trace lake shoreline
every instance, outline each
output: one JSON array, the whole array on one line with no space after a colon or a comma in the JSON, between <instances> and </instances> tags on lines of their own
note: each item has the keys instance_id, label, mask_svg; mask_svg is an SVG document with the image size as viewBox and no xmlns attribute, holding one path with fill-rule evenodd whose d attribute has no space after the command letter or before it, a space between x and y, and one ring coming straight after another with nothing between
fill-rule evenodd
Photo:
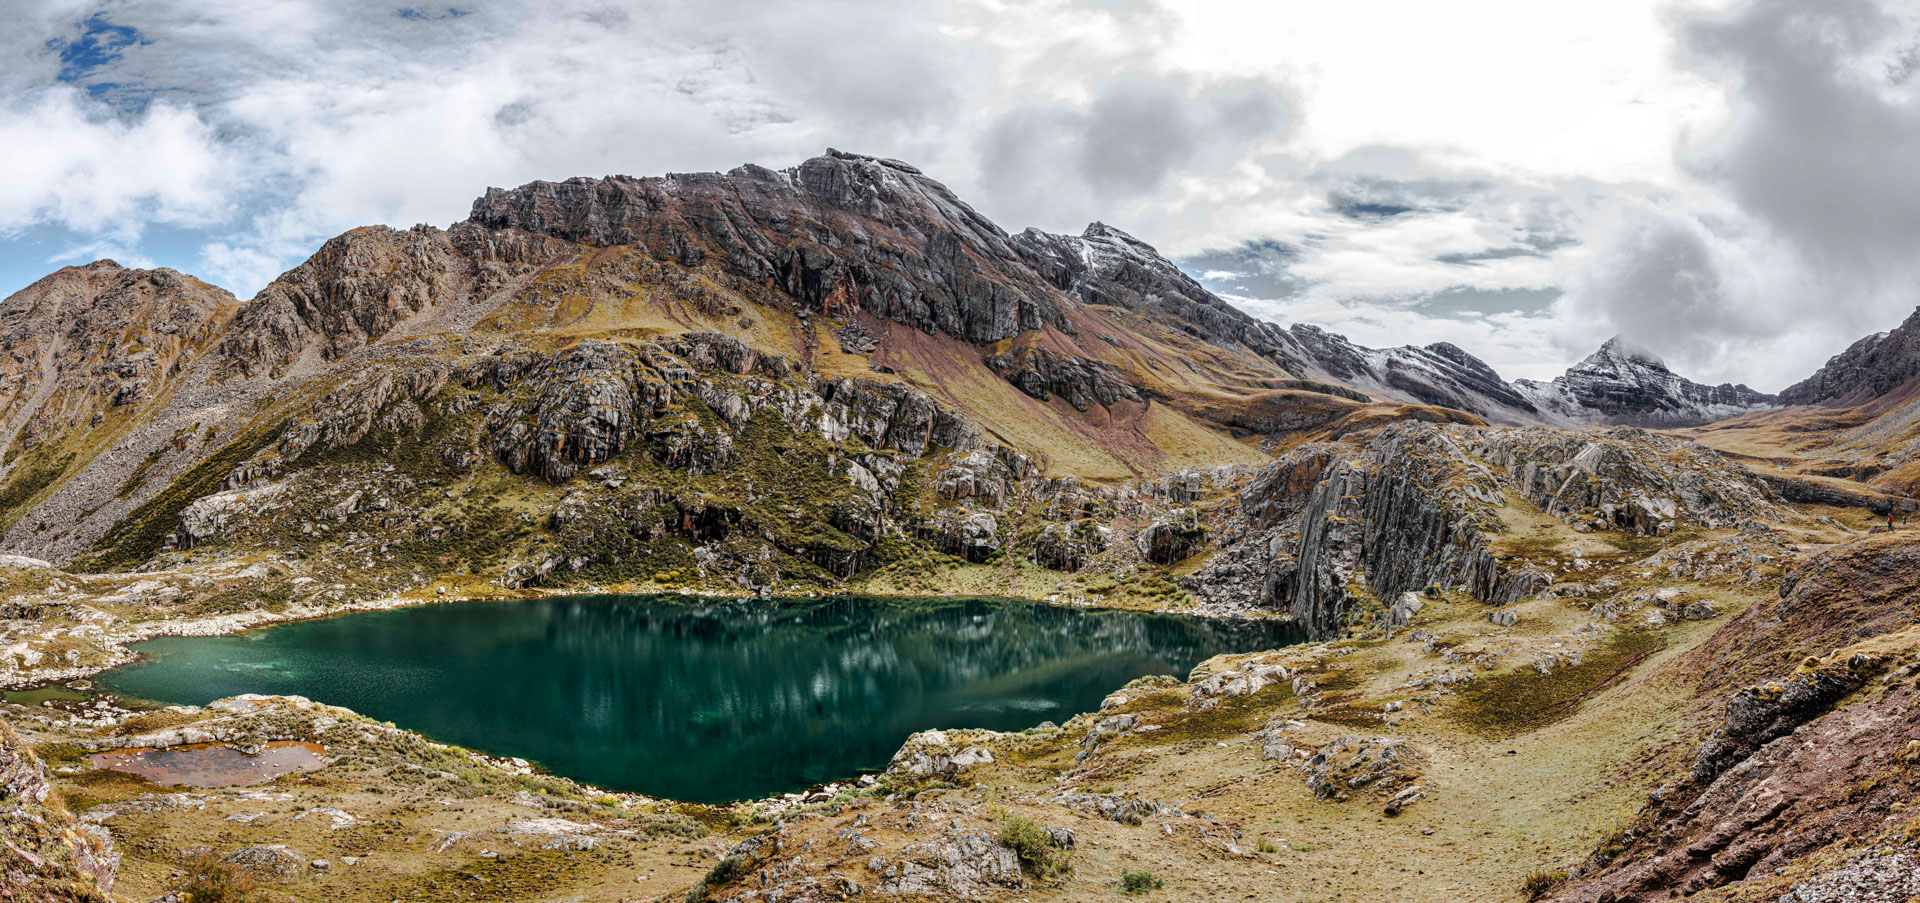
<instances>
[{"instance_id":1,"label":"lake shoreline","mask_svg":"<svg viewBox=\"0 0 1920 903\"><path fill-rule=\"evenodd\" d=\"M523 601L564 596L627 595L674 596L733 600L774 599L806 600L865 594L843 592L766 596L750 593L726 593L700 590L672 591L592 587L584 589L562 588L517 588L494 595L418 596L410 592L367 600L351 601L324 608L297 604L279 612L260 610L195 618L170 618L120 622L121 630L111 633L102 629L98 635L109 662L0 674L0 690L29 690L93 676L138 662L138 656L127 648L133 644L161 637L226 636L268 627L359 613L444 604ZM1028 604L1080 610L1149 612L1212 621L1293 621L1290 615L1254 612L1208 613L1161 609L1137 609L1072 601L950 593L919 594L887 593L888 598L929 601L965 598L994 598Z\"/></svg>"},{"instance_id":2,"label":"lake shoreline","mask_svg":"<svg viewBox=\"0 0 1920 903\"><path fill-rule=\"evenodd\" d=\"M648 594L571 594L479 605L412 606L364 616L262 625L252 636L155 637L130 664L104 673L94 685L124 700L190 707L244 695L301 697L344 707L446 744L540 763L553 774L612 790L716 804L782 793L886 766L906 738L920 731L961 728L1014 733L1090 712L1116 688L1143 677L1181 679L1217 655L1254 653L1296 644L1303 638L1290 622L1188 618L1174 613L1067 607L999 597L911 598L847 594L791 599Z\"/></svg>"}]
</instances>

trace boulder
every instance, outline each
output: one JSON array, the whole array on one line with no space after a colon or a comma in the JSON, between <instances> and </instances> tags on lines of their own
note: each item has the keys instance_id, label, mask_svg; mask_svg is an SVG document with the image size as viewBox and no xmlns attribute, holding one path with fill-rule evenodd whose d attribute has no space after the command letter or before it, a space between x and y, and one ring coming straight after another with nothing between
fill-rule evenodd
<instances>
[{"instance_id":1,"label":"boulder","mask_svg":"<svg viewBox=\"0 0 1920 903\"><path fill-rule=\"evenodd\" d=\"M1151 563L1165 566L1175 564L1193 555L1206 540L1207 530L1201 525L1198 512L1191 508L1176 508L1149 524L1138 536L1137 543L1141 556Z\"/></svg>"}]
</instances>

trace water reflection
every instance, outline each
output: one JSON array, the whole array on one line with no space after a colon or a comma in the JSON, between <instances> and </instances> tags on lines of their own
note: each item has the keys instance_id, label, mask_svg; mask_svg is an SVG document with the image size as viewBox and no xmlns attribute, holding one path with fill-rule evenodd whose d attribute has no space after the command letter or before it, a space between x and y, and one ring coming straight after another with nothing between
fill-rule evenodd
<instances>
[{"instance_id":1,"label":"water reflection","mask_svg":"<svg viewBox=\"0 0 1920 903\"><path fill-rule=\"evenodd\" d=\"M478 750L533 759L557 773L613 788L699 801L724 801L792 790L881 766L909 733L932 727L1019 729L1094 708L1105 694L1139 675L1182 674L1213 653L1274 647L1296 640L1290 626L1279 622L1214 622L1173 616L1060 608L984 599L903 602L851 597L816 600L698 600L664 597L576 597L516 602L455 604L369 613L278 627L234 637L158 639L136 647L157 659L107 675L104 682L120 693L171 703L198 704L241 692L300 693Z\"/></svg>"}]
</instances>

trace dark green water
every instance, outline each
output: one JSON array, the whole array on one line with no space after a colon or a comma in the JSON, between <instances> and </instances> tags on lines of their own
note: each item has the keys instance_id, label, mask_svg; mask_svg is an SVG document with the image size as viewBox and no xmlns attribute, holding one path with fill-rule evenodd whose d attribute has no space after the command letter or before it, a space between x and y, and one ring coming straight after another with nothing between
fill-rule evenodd
<instances>
[{"instance_id":1,"label":"dark green water","mask_svg":"<svg viewBox=\"0 0 1920 903\"><path fill-rule=\"evenodd\" d=\"M300 694L479 751L534 760L554 773L610 788L694 801L719 802L787 792L882 767L909 733L930 728L980 727L1011 731L1093 710L1104 696L1137 676L1184 673L1212 654L1278 647L1300 639L1286 622L1229 622L1142 613L1075 609L987 599L904 601L864 598L771 601L602 596L422 606L283 625L234 636L154 639L134 647L149 658L101 677L102 685L123 695L173 704L202 704L239 693Z\"/></svg>"}]
</instances>

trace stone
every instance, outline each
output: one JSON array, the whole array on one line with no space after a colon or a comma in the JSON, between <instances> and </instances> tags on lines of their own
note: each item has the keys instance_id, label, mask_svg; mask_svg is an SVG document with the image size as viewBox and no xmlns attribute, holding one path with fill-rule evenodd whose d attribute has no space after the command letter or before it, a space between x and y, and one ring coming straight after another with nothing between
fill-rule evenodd
<instances>
[{"instance_id":1,"label":"stone","mask_svg":"<svg viewBox=\"0 0 1920 903\"><path fill-rule=\"evenodd\" d=\"M1401 593L1389 610L1388 627L1402 627L1410 625L1414 616L1424 607L1425 603L1418 593L1411 591Z\"/></svg>"},{"instance_id":2,"label":"stone","mask_svg":"<svg viewBox=\"0 0 1920 903\"><path fill-rule=\"evenodd\" d=\"M1402 789L1389 798L1383 809L1383 814L1389 817L1397 817L1407 807L1423 798L1425 794L1425 788L1421 785L1412 785Z\"/></svg>"},{"instance_id":3,"label":"stone","mask_svg":"<svg viewBox=\"0 0 1920 903\"><path fill-rule=\"evenodd\" d=\"M279 880L287 880L297 875L309 863L283 844L245 846L222 857L222 861L254 873Z\"/></svg>"},{"instance_id":4,"label":"stone","mask_svg":"<svg viewBox=\"0 0 1920 903\"><path fill-rule=\"evenodd\" d=\"M1161 565L1173 565L1192 555L1206 539L1207 532L1200 522L1198 512L1191 508L1176 508L1151 522L1138 536L1137 542L1141 556L1150 563Z\"/></svg>"},{"instance_id":5,"label":"stone","mask_svg":"<svg viewBox=\"0 0 1920 903\"><path fill-rule=\"evenodd\" d=\"M1711 600L1698 600L1688 604L1681 612L1681 618L1690 621L1707 620L1717 616L1719 612L1718 608Z\"/></svg>"},{"instance_id":6,"label":"stone","mask_svg":"<svg viewBox=\"0 0 1920 903\"><path fill-rule=\"evenodd\" d=\"M1006 890L1021 889L1027 887L1018 856L992 833L982 830L948 830L935 839L908 845L900 850L899 857L883 866L876 889L879 893L945 899L983 900Z\"/></svg>"}]
</instances>

